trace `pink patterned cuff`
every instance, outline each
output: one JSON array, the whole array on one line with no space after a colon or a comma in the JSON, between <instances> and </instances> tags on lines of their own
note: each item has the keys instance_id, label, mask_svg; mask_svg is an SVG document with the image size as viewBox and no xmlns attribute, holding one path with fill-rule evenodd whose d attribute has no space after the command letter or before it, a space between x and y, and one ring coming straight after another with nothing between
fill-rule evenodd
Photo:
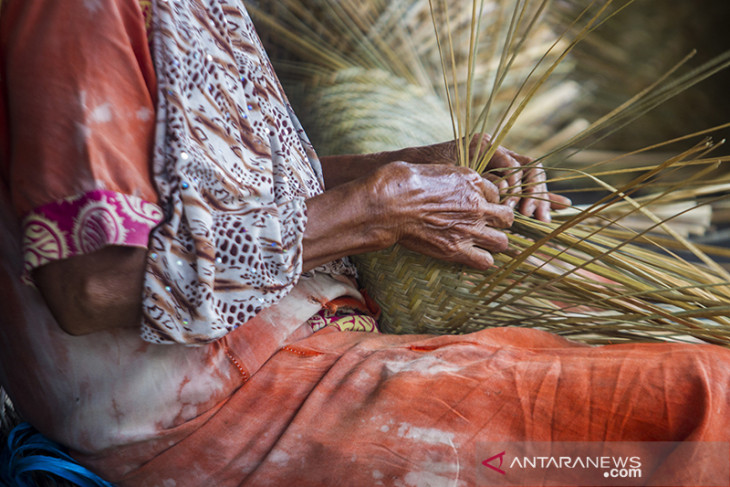
<instances>
[{"instance_id":1,"label":"pink patterned cuff","mask_svg":"<svg viewBox=\"0 0 730 487\"><path fill-rule=\"evenodd\" d=\"M23 245L25 265L25 278L29 276L30 271L52 261L89 253L110 245L147 247L149 233L163 218L163 213L158 206L134 196L106 190L95 190L84 194L44 205L33 210L23 221Z\"/></svg>"}]
</instances>

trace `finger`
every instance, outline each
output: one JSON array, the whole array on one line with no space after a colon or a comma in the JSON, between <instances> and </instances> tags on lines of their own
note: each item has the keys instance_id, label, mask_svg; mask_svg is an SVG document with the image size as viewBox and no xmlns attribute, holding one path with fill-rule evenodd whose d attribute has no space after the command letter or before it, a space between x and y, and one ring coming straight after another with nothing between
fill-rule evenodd
<instances>
[{"instance_id":1,"label":"finger","mask_svg":"<svg viewBox=\"0 0 730 487\"><path fill-rule=\"evenodd\" d=\"M494 258L490 252L482 248L471 246L467 246L459 254L449 259L453 262L462 264L481 270L486 270L490 268L494 265Z\"/></svg>"},{"instance_id":2,"label":"finger","mask_svg":"<svg viewBox=\"0 0 730 487\"><path fill-rule=\"evenodd\" d=\"M532 191L524 200L524 209L520 212L526 216L533 217L541 221L549 222L551 220L550 215L550 203L547 197L547 189L545 185L535 187L540 189L540 191Z\"/></svg>"},{"instance_id":3,"label":"finger","mask_svg":"<svg viewBox=\"0 0 730 487\"><path fill-rule=\"evenodd\" d=\"M498 191L499 198L494 201L488 201L491 203L499 203L502 197L506 195L509 187L508 182L504 179L500 177L495 174L487 174L482 176L491 183L497 187ZM520 197L514 196L509 196L500 203L505 204L514 209L519 202Z\"/></svg>"},{"instance_id":4,"label":"finger","mask_svg":"<svg viewBox=\"0 0 730 487\"><path fill-rule=\"evenodd\" d=\"M470 144L469 149L470 154L474 154L477 160L481 159L488 151L491 146L491 137L487 134L477 134L472 137Z\"/></svg>"},{"instance_id":5,"label":"finger","mask_svg":"<svg viewBox=\"0 0 730 487\"><path fill-rule=\"evenodd\" d=\"M509 197L517 197L521 191L522 182L524 175L522 165L518 159L514 157L512 152L501 146L497 148L490 164L491 168L502 168L498 172L507 183L508 189L503 195Z\"/></svg>"},{"instance_id":6,"label":"finger","mask_svg":"<svg viewBox=\"0 0 730 487\"><path fill-rule=\"evenodd\" d=\"M530 217L534 216L537 211L541 206L541 202L536 199L536 187L532 186L528 188L525 188L522 197L518 206L518 211L525 216Z\"/></svg>"},{"instance_id":7,"label":"finger","mask_svg":"<svg viewBox=\"0 0 730 487\"><path fill-rule=\"evenodd\" d=\"M547 200L535 212L535 218L547 222L551 222L550 210L563 210L572 206L573 202L567 197L552 193L547 193Z\"/></svg>"},{"instance_id":8,"label":"finger","mask_svg":"<svg viewBox=\"0 0 730 487\"><path fill-rule=\"evenodd\" d=\"M463 238L465 235L455 243L453 241L449 244L449 239L443 239L438 235L434 235L434 237L425 241L420 239L412 240L406 239L399 242L402 245L411 250L439 259L450 262L462 264L480 269L485 270L492 266L494 262L493 257L489 250L476 245L474 238ZM501 248L493 238L488 245L500 251Z\"/></svg>"},{"instance_id":9,"label":"finger","mask_svg":"<svg viewBox=\"0 0 730 487\"><path fill-rule=\"evenodd\" d=\"M506 188L507 184L506 182L492 175L486 178L481 176L474 172L475 177L472 181L484 197L487 203L499 203L503 188ZM491 181L493 177L494 181Z\"/></svg>"},{"instance_id":10,"label":"finger","mask_svg":"<svg viewBox=\"0 0 730 487\"><path fill-rule=\"evenodd\" d=\"M534 159L528 156L526 156L505 148L505 151L511 156L515 159L523 166L527 166L532 164L534 160Z\"/></svg>"},{"instance_id":11,"label":"finger","mask_svg":"<svg viewBox=\"0 0 730 487\"><path fill-rule=\"evenodd\" d=\"M526 170L526 175L524 183L523 194L524 199L520 207L520 212L529 217L533 216L538 219L544 221L549 221L550 202L547 196L546 174L541 164L538 163Z\"/></svg>"},{"instance_id":12,"label":"finger","mask_svg":"<svg viewBox=\"0 0 730 487\"><path fill-rule=\"evenodd\" d=\"M498 146L487 165L487 170L493 173L502 175L503 177L508 178L515 172L519 173L521 167L524 163L518 159L517 154L502 146ZM491 143L488 138L482 141L482 145L480 151L481 156L491 148ZM520 179L519 174L516 174L517 179Z\"/></svg>"},{"instance_id":13,"label":"finger","mask_svg":"<svg viewBox=\"0 0 730 487\"><path fill-rule=\"evenodd\" d=\"M542 221L550 222L551 220L550 210L564 209L570 207L572 204L571 200L565 197L551 193L547 193L547 199L538 206L535 212L535 218Z\"/></svg>"},{"instance_id":14,"label":"finger","mask_svg":"<svg viewBox=\"0 0 730 487\"><path fill-rule=\"evenodd\" d=\"M537 220L542 221L547 223L551 222L550 205L549 201L540 201L537 205L535 209L534 216Z\"/></svg>"},{"instance_id":15,"label":"finger","mask_svg":"<svg viewBox=\"0 0 730 487\"><path fill-rule=\"evenodd\" d=\"M535 213L535 218L547 222L551 222L550 210L555 210L564 209L569 207L573 204L570 199L553 193L547 193L547 201L544 201L545 204L539 206Z\"/></svg>"},{"instance_id":16,"label":"finger","mask_svg":"<svg viewBox=\"0 0 730 487\"><path fill-rule=\"evenodd\" d=\"M511 190L510 189L509 184L506 180L502 179L499 181L500 195L507 195L502 202L502 204L508 205L511 209L515 209L519 203L521 198L517 195L509 196Z\"/></svg>"},{"instance_id":17,"label":"finger","mask_svg":"<svg viewBox=\"0 0 730 487\"><path fill-rule=\"evenodd\" d=\"M539 163L535 164L534 159L528 156L522 155L511 150L505 148L506 153L510 155L512 158L518 162L520 166L522 171L520 175L521 177L521 181L526 178L526 173L531 169L536 166L543 166Z\"/></svg>"},{"instance_id":18,"label":"finger","mask_svg":"<svg viewBox=\"0 0 730 487\"><path fill-rule=\"evenodd\" d=\"M546 222L551 222L550 209L550 202L545 199L535 197L531 197L523 200L523 205L520 209L520 213L529 217L533 217L538 220Z\"/></svg>"},{"instance_id":19,"label":"finger","mask_svg":"<svg viewBox=\"0 0 730 487\"><path fill-rule=\"evenodd\" d=\"M564 209L568 208L572 206L572 201L568 198L561 195L556 194L552 193L548 193L548 198L550 201L550 205L553 210L557 210Z\"/></svg>"},{"instance_id":20,"label":"finger","mask_svg":"<svg viewBox=\"0 0 730 487\"><path fill-rule=\"evenodd\" d=\"M487 172L483 175L488 178L499 187L500 193L504 200L503 203L507 204L513 208L517 206L520 197L523 175L522 166L530 163L532 159L518 154L500 145L495 151L487 166ZM478 152L480 156L487 152L491 147L491 138L486 134L480 134L473 137L470 148ZM498 181L504 181L504 183Z\"/></svg>"},{"instance_id":21,"label":"finger","mask_svg":"<svg viewBox=\"0 0 730 487\"><path fill-rule=\"evenodd\" d=\"M505 232L489 226L485 224L480 230L478 234L474 236L472 240L474 245L480 248L488 250L492 252L503 252L507 250L509 246L509 240Z\"/></svg>"},{"instance_id":22,"label":"finger","mask_svg":"<svg viewBox=\"0 0 730 487\"><path fill-rule=\"evenodd\" d=\"M506 229L511 227L514 222L514 210L507 205L487 203L484 208L483 211L482 223L489 227Z\"/></svg>"}]
</instances>

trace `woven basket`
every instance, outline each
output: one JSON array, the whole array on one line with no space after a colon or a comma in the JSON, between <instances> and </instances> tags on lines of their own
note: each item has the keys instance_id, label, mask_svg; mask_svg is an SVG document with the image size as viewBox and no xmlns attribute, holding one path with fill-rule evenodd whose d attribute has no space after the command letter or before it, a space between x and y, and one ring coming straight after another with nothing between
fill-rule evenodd
<instances>
[{"instance_id":1,"label":"woven basket","mask_svg":"<svg viewBox=\"0 0 730 487\"><path fill-rule=\"evenodd\" d=\"M337 2L330 0L289 0L248 7L259 28L268 52L303 124L320 155L396 150L406 145L430 144L454 138L449 106L443 84L443 70L428 0ZM575 66L570 59L565 58L511 129L505 144L520 152L534 153L553 148L547 141L561 131L573 136L575 129L571 124L578 118L574 109L582 90L581 86L567 79ZM483 106L491 99L492 107L487 128L493 131L501 114L509 108L522 83L555 40L555 32L548 23L539 23L515 58L495 97L490 98L499 58L494 51L498 46L487 45L478 51L475 74L482 81L472 94L473 107ZM464 93L469 52L471 9L451 9L458 88ZM510 23L496 14L508 15L514 5L523 3L516 0L488 0L484 6L480 26L482 39L502 42ZM543 64L548 64L556 55L551 53Z\"/></svg>"},{"instance_id":2,"label":"woven basket","mask_svg":"<svg viewBox=\"0 0 730 487\"><path fill-rule=\"evenodd\" d=\"M427 257L409 250L398 244L385 250L352 256L358 269L360 282L382 309L382 315L379 321L381 330L388 333L407 334L458 334L467 333L495 325L495 320L488 315L489 305L484 306L482 300L474 295L475 288L490 272L480 272L459 264L455 264Z\"/></svg>"},{"instance_id":3,"label":"woven basket","mask_svg":"<svg viewBox=\"0 0 730 487\"><path fill-rule=\"evenodd\" d=\"M540 297L530 296L531 282L522 278L545 263L534 259L523 263L491 290L487 286L500 268L510 263L513 256L506 254L495 254L496 266L484 272L473 268L436 259L411 251L399 245L395 245L385 250L352 256L358 269L360 282L381 308L382 315L379 321L382 332L400 334L466 334L490 327L507 326L529 327L577 337L592 343L622 341L617 329L622 328L636 339L629 324L613 323L608 327L598 325L594 331L584 326L566 326L564 322L545 317L545 309L561 307L555 304L558 299L576 291L562 288L560 282L556 283L552 293L542 290ZM599 323L601 309L576 310L576 316L590 314ZM512 296L517 298L513 305L503 306ZM547 275L551 270L547 268L543 270Z\"/></svg>"},{"instance_id":4,"label":"woven basket","mask_svg":"<svg viewBox=\"0 0 730 487\"><path fill-rule=\"evenodd\" d=\"M723 309L730 300L726 289L710 296L700 287L683 289L679 281L698 286L671 270L680 264L678 260L631 244L625 246L625 253L609 254L592 264L579 269L592 255L570 249L571 245L593 231L589 224L557 235L522 261L515 259L538 240L550 233L559 223L543 224L519 218L509 235L511 244L509 252L495 254L495 267L484 271L427 257L397 245L381 251L351 256L360 273L360 282L382 309L381 331L399 334L464 334L491 327L512 326L541 329L591 344L617 343L631 341L702 341L728 346L730 342L730 327L722 319L703 319L701 312L693 318L671 318L672 313L684 309L690 312L706 305L708 313L715 305ZM656 260L656 268L665 271L664 277L645 281L645 257ZM600 237L593 256L607 248L623 245L620 240ZM722 282L720 278L710 278L709 282ZM646 284L646 293L637 292ZM600 298L614 295L615 299Z\"/></svg>"},{"instance_id":5,"label":"woven basket","mask_svg":"<svg viewBox=\"0 0 730 487\"><path fill-rule=\"evenodd\" d=\"M448 108L443 101L422 87L410 84L385 71L359 68L350 68L317 78L312 86L297 86L290 90L294 98L303 100L307 108L302 118L307 122L319 154L340 154L353 152L371 153L401 148L405 139L412 146L424 145L451 138L452 130Z\"/></svg>"}]
</instances>

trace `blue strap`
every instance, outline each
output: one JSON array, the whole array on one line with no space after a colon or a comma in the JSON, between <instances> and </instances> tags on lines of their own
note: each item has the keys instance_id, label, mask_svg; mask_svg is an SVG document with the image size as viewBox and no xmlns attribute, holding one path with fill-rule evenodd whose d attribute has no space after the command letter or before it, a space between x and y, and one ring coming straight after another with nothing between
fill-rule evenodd
<instances>
[{"instance_id":1,"label":"blue strap","mask_svg":"<svg viewBox=\"0 0 730 487\"><path fill-rule=\"evenodd\" d=\"M61 446L45 437L38 432L28 423L21 423L10 432L6 444L0 453L0 480L12 487L35 487L36 484L32 477L32 473L45 472L74 483L80 487L114 487L111 483L105 481L91 471L80 465L64 451Z\"/></svg>"}]
</instances>

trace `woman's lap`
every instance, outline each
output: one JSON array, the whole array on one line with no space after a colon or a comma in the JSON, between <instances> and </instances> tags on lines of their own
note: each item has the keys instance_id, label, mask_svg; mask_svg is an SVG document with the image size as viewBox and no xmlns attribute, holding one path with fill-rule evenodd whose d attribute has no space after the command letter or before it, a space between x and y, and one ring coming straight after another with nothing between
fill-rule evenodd
<instances>
[{"instance_id":1,"label":"woman's lap","mask_svg":"<svg viewBox=\"0 0 730 487\"><path fill-rule=\"evenodd\" d=\"M439 337L371 335L366 333L320 332L278 352L212 416L200 419L187 437L124 478L124 485L291 485L404 485L447 484L456 478L474 485L480 445L494 441L729 441L727 384L730 373L730 351L718 347L668 344L583 347L543 332L514 328L486 330L472 335Z\"/></svg>"}]
</instances>

